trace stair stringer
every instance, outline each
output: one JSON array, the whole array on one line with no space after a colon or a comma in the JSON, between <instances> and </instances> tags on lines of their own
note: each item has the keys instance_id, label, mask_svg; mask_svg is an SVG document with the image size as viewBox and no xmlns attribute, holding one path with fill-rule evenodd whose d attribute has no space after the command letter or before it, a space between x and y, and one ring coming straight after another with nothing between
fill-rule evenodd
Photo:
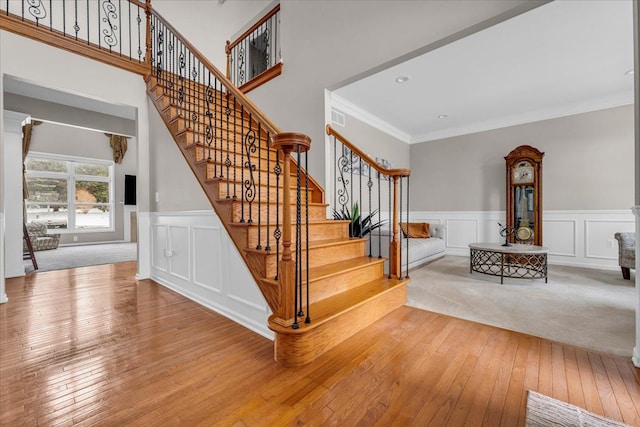
<instances>
[{"instance_id":1,"label":"stair stringer","mask_svg":"<svg viewBox=\"0 0 640 427\"><path fill-rule=\"evenodd\" d=\"M245 262L252 277L259 288L269 307L272 312L276 312L281 297L279 289L262 282L261 277L257 275L256 262L256 253L249 257L244 248L239 245L239 237L231 225L231 212L228 204L218 202L216 192L211 183L207 183L206 170L202 165L198 165L194 156L194 151L188 149L182 144L178 142L173 125L163 110L153 90L148 90L148 94L152 102L166 127L191 170L207 198L234 244L238 252ZM267 254L262 255L266 258Z\"/></svg>"}]
</instances>

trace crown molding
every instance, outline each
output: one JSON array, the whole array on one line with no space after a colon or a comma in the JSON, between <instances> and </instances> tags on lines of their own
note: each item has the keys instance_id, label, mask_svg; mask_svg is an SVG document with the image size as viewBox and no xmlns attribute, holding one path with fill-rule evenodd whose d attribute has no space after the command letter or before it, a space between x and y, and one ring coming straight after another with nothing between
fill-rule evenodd
<instances>
[{"instance_id":1,"label":"crown molding","mask_svg":"<svg viewBox=\"0 0 640 427\"><path fill-rule=\"evenodd\" d=\"M334 93L331 93L331 107L341 111L381 131L406 143L411 143L411 135L403 131L373 114L350 102L339 96Z\"/></svg>"},{"instance_id":2,"label":"crown molding","mask_svg":"<svg viewBox=\"0 0 640 427\"><path fill-rule=\"evenodd\" d=\"M416 135L412 135L409 143L419 143L493 130L513 126L553 119L591 112L633 104L635 100L628 94L621 94L614 96L608 97L601 99L596 102L592 101L580 104L576 104L568 108L566 107L549 108L513 116L498 120L488 121L457 127Z\"/></svg>"}]
</instances>

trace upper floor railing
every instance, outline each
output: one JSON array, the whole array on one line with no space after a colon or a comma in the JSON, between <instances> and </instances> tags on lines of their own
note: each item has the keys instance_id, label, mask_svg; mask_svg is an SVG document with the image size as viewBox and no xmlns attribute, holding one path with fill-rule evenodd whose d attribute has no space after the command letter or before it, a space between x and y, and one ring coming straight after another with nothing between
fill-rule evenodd
<instances>
[{"instance_id":1,"label":"upper floor railing","mask_svg":"<svg viewBox=\"0 0 640 427\"><path fill-rule=\"evenodd\" d=\"M227 41L225 50L227 55L227 77L244 93L254 89L282 73L282 55L280 41L280 5L278 5L252 26L233 42Z\"/></svg>"},{"instance_id":2,"label":"upper floor railing","mask_svg":"<svg viewBox=\"0 0 640 427\"><path fill-rule=\"evenodd\" d=\"M350 232L353 237L369 237L368 248L369 256L389 257L388 276L403 278L402 265L404 259L406 267L404 274L408 279L409 242L400 231L409 221L409 186L410 170L402 168L387 168L380 160L376 161L328 124L325 132L334 139L331 148L333 159L331 164L333 192L332 201L335 219L348 219L352 220Z\"/></svg>"},{"instance_id":3,"label":"upper floor railing","mask_svg":"<svg viewBox=\"0 0 640 427\"><path fill-rule=\"evenodd\" d=\"M136 0L1 0L0 5L0 28L27 36L42 42L53 45L144 75L148 73L147 33L150 3Z\"/></svg>"}]
</instances>

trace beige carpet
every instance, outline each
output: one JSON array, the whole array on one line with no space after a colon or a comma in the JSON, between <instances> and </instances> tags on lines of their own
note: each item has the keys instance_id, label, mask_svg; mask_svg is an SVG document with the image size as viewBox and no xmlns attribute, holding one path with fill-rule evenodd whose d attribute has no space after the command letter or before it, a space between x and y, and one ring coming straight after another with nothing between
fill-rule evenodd
<instances>
[{"instance_id":1,"label":"beige carpet","mask_svg":"<svg viewBox=\"0 0 640 427\"><path fill-rule=\"evenodd\" d=\"M408 305L428 310L574 345L602 352L624 356L631 356L635 341L635 311L636 297L633 271L631 281L623 280L620 272L556 266L549 266L549 283L545 285L544 280L505 279L505 285L500 285L499 278L478 273L469 274L469 257L447 256L410 273L411 281L408 288Z\"/></svg>"},{"instance_id":2,"label":"beige carpet","mask_svg":"<svg viewBox=\"0 0 640 427\"><path fill-rule=\"evenodd\" d=\"M631 427L626 424L612 420L590 412L578 407L529 390L527 398L527 407L525 427Z\"/></svg>"}]
</instances>

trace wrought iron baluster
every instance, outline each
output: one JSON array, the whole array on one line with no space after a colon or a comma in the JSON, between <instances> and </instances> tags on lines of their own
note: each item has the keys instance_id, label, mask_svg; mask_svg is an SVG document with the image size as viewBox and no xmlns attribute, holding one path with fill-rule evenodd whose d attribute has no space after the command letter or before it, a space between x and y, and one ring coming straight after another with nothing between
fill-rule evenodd
<instances>
[{"instance_id":1,"label":"wrought iron baluster","mask_svg":"<svg viewBox=\"0 0 640 427\"><path fill-rule=\"evenodd\" d=\"M311 323L310 312L310 298L309 291L310 293L309 282L309 181L308 158L308 151L305 151L305 201L306 237L305 250L306 260L306 311L307 315L305 319L305 323Z\"/></svg>"},{"instance_id":2,"label":"wrought iron baluster","mask_svg":"<svg viewBox=\"0 0 640 427\"><path fill-rule=\"evenodd\" d=\"M372 169L371 165L367 163L368 171L368 179L367 183L368 191L368 201L370 222L370 226L373 226L373 222L375 218L375 213L372 209L372 189L373 183L371 177L372 173ZM369 257L372 257L372 238L369 238ZM372 236L372 231L370 233Z\"/></svg>"},{"instance_id":3,"label":"wrought iron baluster","mask_svg":"<svg viewBox=\"0 0 640 427\"><path fill-rule=\"evenodd\" d=\"M80 28L78 22L78 0L76 0L74 1L75 5L75 20L74 24L75 38L76 42L78 39L78 35Z\"/></svg>"},{"instance_id":4,"label":"wrought iron baluster","mask_svg":"<svg viewBox=\"0 0 640 427\"><path fill-rule=\"evenodd\" d=\"M63 12L62 11L63 17L63 36L67 37L66 36L66 0L63 0L62 6Z\"/></svg>"},{"instance_id":5,"label":"wrought iron baluster","mask_svg":"<svg viewBox=\"0 0 640 427\"><path fill-rule=\"evenodd\" d=\"M399 176L399 224L400 228L399 235L399 244L398 246L399 250L399 254L398 258L400 262L398 274L398 279L402 279L402 267L401 263L402 259L402 243L404 236L402 225L403 224L402 219L402 203L403 197L402 199L403 192L402 188L403 178ZM407 234L408 232L408 223L407 225Z\"/></svg>"},{"instance_id":6,"label":"wrought iron baluster","mask_svg":"<svg viewBox=\"0 0 640 427\"><path fill-rule=\"evenodd\" d=\"M267 164L266 168L267 174L267 188L266 215L267 219L266 224L266 242L265 251L271 251L270 242L270 192L271 188L270 183L270 156L271 150L269 146L270 134L267 130L266 137L266 144L265 142L267 153Z\"/></svg>"},{"instance_id":7,"label":"wrought iron baluster","mask_svg":"<svg viewBox=\"0 0 640 427\"><path fill-rule=\"evenodd\" d=\"M406 179L406 183L407 187L406 192L407 219L406 222L407 226L407 230L408 230L409 224L409 213L410 215L409 206L409 200L410 196L409 189L409 176L407 176ZM409 238L407 238L406 241L406 271L405 278L409 279Z\"/></svg>"},{"instance_id":8,"label":"wrought iron baluster","mask_svg":"<svg viewBox=\"0 0 640 427\"><path fill-rule=\"evenodd\" d=\"M138 33L138 51L137 49L138 57L139 61L142 62L141 38L141 25L142 19L140 15L140 7L138 7L137 10L137 18L136 18Z\"/></svg>"},{"instance_id":9,"label":"wrought iron baluster","mask_svg":"<svg viewBox=\"0 0 640 427\"><path fill-rule=\"evenodd\" d=\"M237 117L238 113L236 103L236 99L234 96L234 118L233 122L234 126L234 133L233 156L233 180L234 184L233 189L233 200L237 199L236 186L235 184L237 175ZM229 194L229 179L227 182L227 194Z\"/></svg>"},{"instance_id":10,"label":"wrought iron baluster","mask_svg":"<svg viewBox=\"0 0 640 427\"><path fill-rule=\"evenodd\" d=\"M338 189L338 158L337 144L335 134L333 140L333 208L336 212L338 209L338 203L337 199Z\"/></svg>"},{"instance_id":11,"label":"wrought iron baluster","mask_svg":"<svg viewBox=\"0 0 640 427\"><path fill-rule=\"evenodd\" d=\"M395 228L395 224L393 221L392 201L393 195L392 191L391 178L388 181L388 199L389 203L388 212L390 225L389 230L389 254L389 258L388 262L389 266L388 273L388 278L391 279L391 270L392 260L391 258L393 241L392 240L392 236Z\"/></svg>"},{"instance_id":12,"label":"wrought iron baluster","mask_svg":"<svg viewBox=\"0 0 640 427\"><path fill-rule=\"evenodd\" d=\"M251 154L255 153L257 149L255 144L256 134L255 130L253 130L253 122L251 112L249 115L249 129L245 137L244 148L246 156L245 165L243 169L247 169L248 178L244 180L244 192L248 206L248 223L253 223L253 203L255 199L256 193L254 173L256 168L252 161Z\"/></svg>"},{"instance_id":13,"label":"wrought iron baluster","mask_svg":"<svg viewBox=\"0 0 640 427\"><path fill-rule=\"evenodd\" d=\"M231 176L230 172L230 168L232 164L230 156L231 148L230 150L230 145L231 141L228 137L227 142L226 157L225 162L227 177L227 186L228 186ZM236 119L235 102L236 100L234 96L233 120L234 126L232 133L233 139L233 144L235 148L236 140L235 123ZM227 117L227 131L229 134L229 128L230 124L229 119L229 115ZM229 113L232 113L229 105L229 100L227 97L227 108L229 109ZM229 187L227 187L227 198L231 198L230 197ZM235 174L235 168L234 171Z\"/></svg>"},{"instance_id":14,"label":"wrought iron baluster","mask_svg":"<svg viewBox=\"0 0 640 427\"><path fill-rule=\"evenodd\" d=\"M258 184L257 188L258 198L258 205L257 209L258 219L258 243L256 249L262 249L261 240L261 225L262 227L261 218L262 205L261 196L261 182L262 170L261 165L262 151L261 147L262 141L261 127L261 123L258 121L258 128L257 137L258 145L257 143L258 161Z\"/></svg>"},{"instance_id":15,"label":"wrought iron baluster","mask_svg":"<svg viewBox=\"0 0 640 427\"><path fill-rule=\"evenodd\" d=\"M91 34L90 29L90 25L89 0L86 0L87 14L87 43L89 46L91 37L90 34ZM99 39L99 34L98 37Z\"/></svg>"},{"instance_id":16,"label":"wrought iron baluster","mask_svg":"<svg viewBox=\"0 0 640 427\"><path fill-rule=\"evenodd\" d=\"M378 201L378 220L381 224L381 208L382 204L381 199L381 173L377 173ZM378 236L378 258L382 258L381 251L381 228L379 227L377 232Z\"/></svg>"},{"instance_id":17,"label":"wrought iron baluster","mask_svg":"<svg viewBox=\"0 0 640 427\"><path fill-rule=\"evenodd\" d=\"M205 138L207 146L207 161L211 161L211 145L213 141L213 128L211 106L213 102L215 102L214 94L214 90L211 85L211 72L208 72L208 82L206 90L206 116L208 120L208 124L205 130ZM228 182L227 184L227 194L228 192Z\"/></svg>"},{"instance_id":18,"label":"wrought iron baluster","mask_svg":"<svg viewBox=\"0 0 640 427\"><path fill-rule=\"evenodd\" d=\"M220 92L218 92L218 81L217 76L214 80L214 92L215 96L213 100L213 106L214 121L213 119L214 126L213 133L214 141L213 139L214 149L213 165L214 179L218 176L216 164L217 156L217 148L218 138L217 131L219 127L222 133L222 126L218 123L217 104L217 100L220 95ZM222 83L220 81L220 91L222 90L221 87Z\"/></svg>"},{"instance_id":19,"label":"wrought iron baluster","mask_svg":"<svg viewBox=\"0 0 640 427\"><path fill-rule=\"evenodd\" d=\"M242 148L241 160L242 164L241 171L241 222L245 222L244 216L245 214L245 205L244 182L244 173L245 169L244 154L244 142L243 140L241 150ZM244 134L245 121L244 106L241 106L241 118L242 116L241 125L241 131L244 139L245 132ZM238 184L233 184L236 185Z\"/></svg>"},{"instance_id":20,"label":"wrought iron baluster","mask_svg":"<svg viewBox=\"0 0 640 427\"><path fill-rule=\"evenodd\" d=\"M282 171L280 163L280 149L276 153L276 164L274 167L274 172L276 176L276 223L274 232L274 236L276 243L276 271L275 280L278 280L280 253L280 241L282 234L280 227L280 188L279 184L280 180L280 175ZM283 200L283 204L290 202Z\"/></svg>"},{"instance_id":21,"label":"wrought iron baluster","mask_svg":"<svg viewBox=\"0 0 640 427\"><path fill-rule=\"evenodd\" d=\"M362 215L364 211L364 207L362 201L362 188L363 166L363 161L361 156L358 156L359 162L359 182L358 187L359 185L359 208L360 208L358 221L359 225L359 236L357 237L363 238L363 230Z\"/></svg>"},{"instance_id":22,"label":"wrought iron baluster","mask_svg":"<svg viewBox=\"0 0 640 427\"><path fill-rule=\"evenodd\" d=\"M297 145L297 160L296 183L296 233L297 237L296 254L296 269L298 273L299 301L299 310L297 313L298 316L304 316L302 300L302 230L301 187L301 146Z\"/></svg>"},{"instance_id":23,"label":"wrought iron baluster","mask_svg":"<svg viewBox=\"0 0 640 427\"><path fill-rule=\"evenodd\" d=\"M122 17L121 0L118 0L118 6L119 14L118 18L119 42L119 53L121 57L122 55Z\"/></svg>"},{"instance_id":24,"label":"wrought iron baluster","mask_svg":"<svg viewBox=\"0 0 640 427\"><path fill-rule=\"evenodd\" d=\"M226 170L227 182L230 176L229 172L230 164L231 164L229 156L230 146L230 116L232 112L229 104L230 100L229 97L229 93L226 97L226 105L225 109L226 119L226 158L224 161L224 165L226 166ZM221 162L221 177L223 177L222 168L222 152L223 148L221 144L220 160ZM227 198L230 198L230 196L227 192Z\"/></svg>"},{"instance_id":25,"label":"wrought iron baluster","mask_svg":"<svg viewBox=\"0 0 640 427\"><path fill-rule=\"evenodd\" d=\"M101 48L101 38L100 31L101 13L100 6L98 6L97 11L98 11L97 30L98 43L98 47Z\"/></svg>"},{"instance_id":26,"label":"wrought iron baluster","mask_svg":"<svg viewBox=\"0 0 640 427\"><path fill-rule=\"evenodd\" d=\"M53 13L52 0L49 0L49 21L50 19L49 30L52 31L53 29Z\"/></svg>"}]
</instances>

